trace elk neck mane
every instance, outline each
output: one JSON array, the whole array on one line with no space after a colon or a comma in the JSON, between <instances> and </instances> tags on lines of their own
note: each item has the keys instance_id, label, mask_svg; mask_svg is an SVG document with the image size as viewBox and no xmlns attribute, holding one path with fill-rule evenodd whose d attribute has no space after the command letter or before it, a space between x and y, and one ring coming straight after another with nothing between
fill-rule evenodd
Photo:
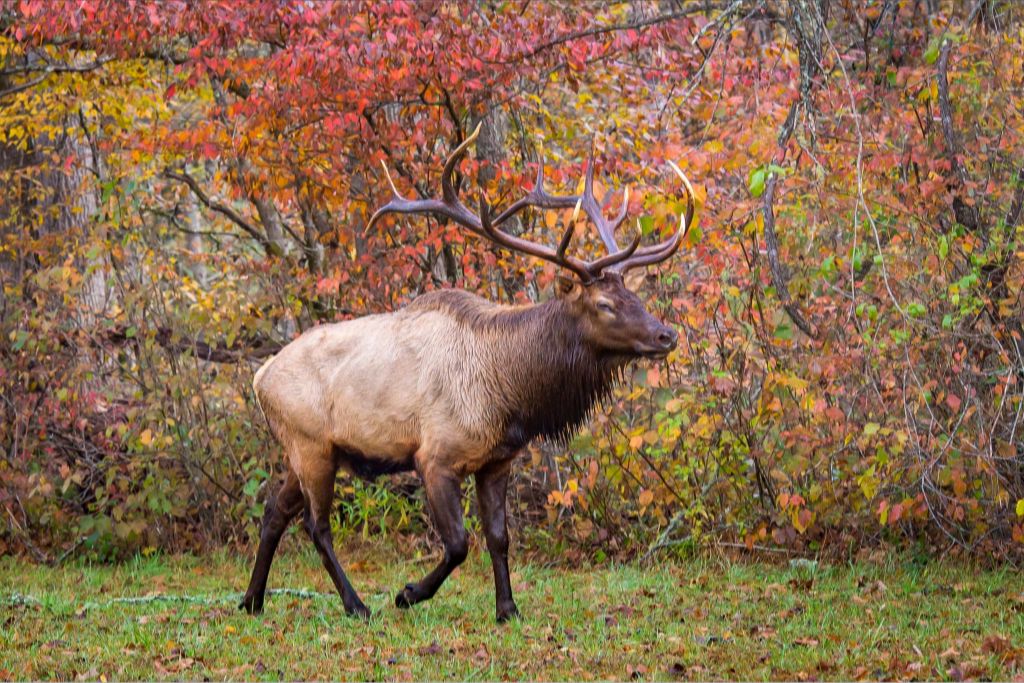
<instances>
[{"instance_id":1,"label":"elk neck mane","mask_svg":"<svg viewBox=\"0 0 1024 683\"><path fill-rule=\"evenodd\" d=\"M565 301L555 298L539 304L514 306L498 305L463 290L441 290L418 298L408 309L425 311L434 310L449 315L473 335L473 343L479 344L485 367L478 369L489 375L488 386L494 387L494 395L489 396L499 407L504 429L504 442L518 449L537 436L563 443L569 440L590 416L596 403L606 397L619 380L629 357L602 352L594 348L584 339L578 318Z\"/></svg>"}]
</instances>

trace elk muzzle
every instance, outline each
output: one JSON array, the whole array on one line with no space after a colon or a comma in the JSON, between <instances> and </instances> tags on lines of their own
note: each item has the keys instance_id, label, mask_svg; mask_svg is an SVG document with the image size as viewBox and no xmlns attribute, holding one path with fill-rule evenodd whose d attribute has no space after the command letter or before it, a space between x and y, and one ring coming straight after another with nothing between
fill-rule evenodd
<instances>
[{"instance_id":1,"label":"elk muzzle","mask_svg":"<svg viewBox=\"0 0 1024 683\"><path fill-rule=\"evenodd\" d=\"M636 343L636 352L643 356L650 358L664 358L678 346L678 333L671 327L657 322L652 328L647 339Z\"/></svg>"}]
</instances>

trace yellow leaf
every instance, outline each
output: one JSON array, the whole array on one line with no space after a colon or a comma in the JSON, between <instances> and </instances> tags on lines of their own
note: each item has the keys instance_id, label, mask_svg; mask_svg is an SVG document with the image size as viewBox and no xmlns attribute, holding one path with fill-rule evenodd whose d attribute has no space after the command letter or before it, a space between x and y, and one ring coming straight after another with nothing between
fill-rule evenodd
<instances>
[{"instance_id":1,"label":"yellow leaf","mask_svg":"<svg viewBox=\"0 0 1024 683\"><path fill-rule=\"evenodd\" d=\"M1016 504L1015 512L1018 517L1024 517L1024 499L1019 499Z\"/></svg>"},{"instance_id":2,"label":"yellow leaf","mask_svg":"<svg viewBox=\"0 0 1024 683\"><path fill-rule=\"evenodd\" d=\"M641 492L639 496L638 501L642 507L647 507L653 502L654 496L652 491L646 489Z\"/></svg>"},{"instance_id":3,"label":"yellow leaf","mask_svg":"<svg viewBox=\"0 0 1024 683\"><path fill-rule=\"evenodd\" d=\"M146 429L140 434L139 439L140 443L145 446L149 446L153 440L153 435L152 430Z\"/></svg>"},{"instance_id":4,"label":"yellow leaf","mask_svg":"<svg viewBox=\"0 0 1024 683\"><path fill-rule=\"evenodd\" d=\"M556 211L552 210L549 210L544 213L544 220L545 224L548 229L554 229L557 224L558 215Z\"/></svg>"}]
</instances>

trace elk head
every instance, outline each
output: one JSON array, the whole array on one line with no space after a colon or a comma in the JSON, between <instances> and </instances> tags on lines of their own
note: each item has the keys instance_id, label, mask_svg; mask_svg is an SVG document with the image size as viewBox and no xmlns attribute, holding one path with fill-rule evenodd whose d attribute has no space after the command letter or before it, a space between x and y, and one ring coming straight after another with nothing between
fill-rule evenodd
<instances>
[{"instance_id":1,"label":"elk head","mask_svg":"<svg viewBox=\"0 0 1024 683\"><path fill-rule=\"evenodd\" d=\"M624 189L621 209L613 219L608 219L594 195L593 182L594 162L592 150L581 195L551 195L544 190L544 157L539 160L536 182L529 193L500 212L496 212L481 194L478 214L470 211L459 199L454 176L457 165L479 133L479 124L475 131L457 147L445 163L441 177L442 199L408 200L399 195L385 164L384 170L394 194L393 199L375 212L367 226L367 230L385 213L430 213L448 219L476 234L508 249L549 261L571 272L575 277L559 276L555 292L578 321L585 341L596 351L622 356L663 357L676 347L678 336L676 332L653 317L625 283L624 276L629 270L661 262L674 255L693 222L695 202L692 186L681 170L670 160L669 165L681 179L688 203L672 236L657 244L642 247L639 227L631 242L622 249L614 236L627 219L629 190ZM526 240L501 229L504 222L528 207L543 209L576 208L556 248ZM593 261L587 261L567 253L581 209L595 226L608 254Z\"/></svg>"}]
</instances>

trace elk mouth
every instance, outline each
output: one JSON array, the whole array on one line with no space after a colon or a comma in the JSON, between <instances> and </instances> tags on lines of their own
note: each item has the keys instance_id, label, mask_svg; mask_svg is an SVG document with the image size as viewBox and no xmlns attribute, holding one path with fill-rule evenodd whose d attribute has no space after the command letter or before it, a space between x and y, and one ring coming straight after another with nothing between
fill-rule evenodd
<instances>
[{"instance_id":1,"label":"elk mouth","mask_svg":"<svg viewBox=\"0 0 1024 683\"><path fill-rule=\"evenodd\" d=\"M677 347L678 339L678 333L672 328L665 326L649 341L635 343L635 352L642 357L650 359L663 359L673 350Z\"/></svg>"},{"instance_id":2,"label":"elk mouth","mask_svg":"<svg viewBox=\"0 0 1024 683\"><path fill-rule=\"evenodd\" d=\"M637 355L643 358L658 360L666 358L670 352L676 348L676 344L674 342L670 344L660 344L656 345L646 344L637 344L634 350Z\"/></svg>"}]
</instances>

